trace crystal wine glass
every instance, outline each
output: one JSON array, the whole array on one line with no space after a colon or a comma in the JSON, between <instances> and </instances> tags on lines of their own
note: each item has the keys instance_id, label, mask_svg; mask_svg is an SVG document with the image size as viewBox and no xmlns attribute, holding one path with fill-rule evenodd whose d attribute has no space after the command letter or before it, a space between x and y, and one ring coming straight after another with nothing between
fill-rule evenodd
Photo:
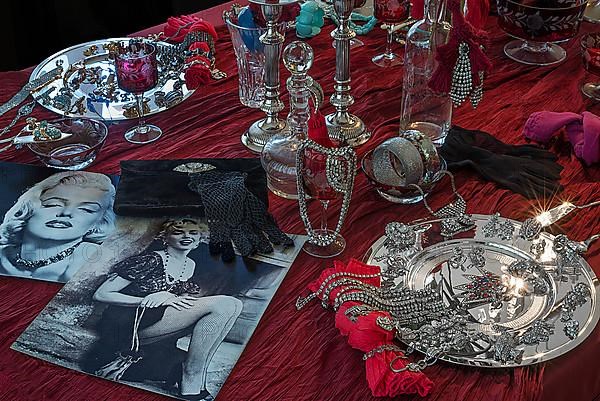
<instances>
[{"instance_id":1,"label":"crystal wine glass","mask_svg":"<svg viewBox=\"0 0 600 401\"><path fill-rule=\"evenodd\" d=\"M591 33L584 35L581 39L581 47L584 67L588 72L597 76L600 76L600 33ZM600 83L596 83L588 82L583 85L581 89L585 95L595 100L600 100Z\"/></svg>"},{"instance_id":2,"label":"crystal wine glass","mask_svg":"<svg viewBox=\"0 0 600 401\"><path fill-rule=\"evenodd\" d=\"M506 33L517 39L507 43L504 48L505 54L510 58L523 64L543 66L557 63L563 61L566 57L566 51L556 43L565 42L577 34L588 0L563 0L559 1L539 0L497 0L498 19L499 25Z\"/></svg>"},{"instance_id":3,"label":"crystal wine glass","mask_svg":"<svg viewBox=\"0 0 600 401\"><path fill-rule=\"evenodd\" d=\"M296 166L299 173L297 177L298 199L301 217L308 234L308 239L303 247L304 251L315 257L326 258L337 256L345 249L346 241L339 233L349 207L353 186L356 167L356 154L352 147L348 146L338 148L322 146L310 140L306 140L301 143L296 156ZM307 203L308 197L319 201L321 206L320 221L320 228L314 230L308 216ZM341 197L342 203L338 221L334 230L328 227L327 218L327 212L330 202Z\"/></svg>"},{"instance_id":4,"label":"crystal wine glass","mask_svg":"<svg viewBox=\"0 0 600 401\"><path fill-rule=\"evenodd\" d=\"M158 127L154 125L145 123L144 118L144 92L153 88L157 85L158 79L158 73L156 53L156 48L153 44L139 41L132 41L127 44L118 46L118 53L115 57L115 64L118 84L121 89L135 95L139 120L137 126L133 127L126 131L124 136L127 141L136 144L145 144L153 142L160 138L162 134L162 130Z\"/></svg>"},{"instance_id":5,"label":"crystal wine glass","mask_svg":"<svg viewBox=\"0 0 600 401\"><path fill-rule=\"evenodd\" d=\"M403 59L392 52L392 47L395 24L408 20L410 16L410 0L374 0L374 14L376 18L387 26L387 42L385 52L372 58L373 63L381 67L389 67L403 64Z\"/></svg>"}]
</instances>

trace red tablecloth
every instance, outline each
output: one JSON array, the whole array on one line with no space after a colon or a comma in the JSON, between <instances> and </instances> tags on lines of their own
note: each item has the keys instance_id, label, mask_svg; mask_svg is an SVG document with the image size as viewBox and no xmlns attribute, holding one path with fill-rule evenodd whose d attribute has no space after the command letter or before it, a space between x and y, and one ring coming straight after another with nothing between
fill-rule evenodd
<instances>
[{"instance_id":1,"label":"red tablecloth","mask_svg":"<svg viewBox=\"0 0 600 401\"><path fill-rule=\"evenodd\" d=\"M218 400L300 400L360 401L373 399L366 385L362 355L349 347L334 328L334 315L316 305L297 312L294 305L297 295L330 263L301 254L275 296L242 356L219 395ZM148 118L164 129L164 136L155 145L135 146L123 141L122 134L132 123L111 125L109 138L97 161L89 170L118 174L120 160L131 159L208 157L249 157L253 155L240 143L240 135L249 124L261 116L261 112L243 107L238 100L236 65L227 30L219 23L218 66L229 74L229 78L200 89L190 98L170 111ZM576 40L565 43L569 59L557 66L541 68L524 66L508 60L502 53L502 47L509 38L497 28L495 19L491 18L488 25L492 42L489 51L495 65L494 73L486 80L484 98L477 111L465 106L455 111L454 123L473 129L483 129L510 143L523 142L520 131L529 114L539 110L600 112L600 107L585 100L578 89L585 79L592 79L583 70ZM9 346L59 290L61 285L0 277L0 399L13 401L70 400L157 400L163 397L70 371L10 350ZM600 333L596 330L583 344L568 354L541 365L516 370L490 370L469 368L440 363L426 371L436 384L428 400L594 400L600 393ZM361 154L398 130L402 74L402 67L384 70L372 64L369 58L384 49L385 34L376 27L364 40L365 46L353 50L351 63L355 104L351 110L361 116L374 134L373 139L359 150ZM349 244L341 258L361 257L375 239L382 235L385 224L391 220L407 221L428 216L423 205L404 206L387 203L376 195L362 173L357 178L352 204L342 233ZM456 173L458 187L473 213L490 213L498 211L504 216L521 219L529 216L537 203L483 181L470 171ZM554 146L565 168L561 177L565 190L560 197L582 203L598 199L600 184L599 167L586 168L570 154L569 145L559 140ZM317 55L311 74L331 95L335 63L328 26L320 36L309 40ZM600 209L582 211L560 227L576 239L581 240L600 231ZM271 210L283 228L291 232L303 232L295 202L283 200L271 195ZM31 69L0 73L0 102L6 102L27 80ZM0 154L2 160L37 163L27 151L11 151ZM436 208L453 197L446 184L431 196L432 207ZM589 263L600 273L600 243L596 243L589 253ZM0 118L0 126L6 126L15 114L14 110ZM53 114L38 107L33 115L48 118ZM218 22L219 9L209 11L212 21ZM585 23L581 33L599 28ZM332 111L326 104L325 113Z\"/></svg>"}]
</instances>

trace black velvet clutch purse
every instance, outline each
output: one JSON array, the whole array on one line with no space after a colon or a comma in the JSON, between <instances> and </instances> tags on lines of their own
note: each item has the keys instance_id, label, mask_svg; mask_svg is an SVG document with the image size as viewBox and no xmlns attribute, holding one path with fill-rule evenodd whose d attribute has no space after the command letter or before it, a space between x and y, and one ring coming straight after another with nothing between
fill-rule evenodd
<instances>
[{"instance_id":1,"label":"black velvet clutch purse","mask_svg":"<svg viewBox=\"0 0 600 401\"><path fill-rule=\"evenodd\" d=\"M259 159L253 158L246 159L196 159L174 160L133 160L120 162L121 177L119 182L114 205L115 214L142 217L185 216L204 216L204 210L200 195L189 188L190 174L200 174L208 169L215 169L221 171L237 171L246 173L246 187L268 207L268 192L266 182L266 176Z\"/></svg>"}]
</instances>

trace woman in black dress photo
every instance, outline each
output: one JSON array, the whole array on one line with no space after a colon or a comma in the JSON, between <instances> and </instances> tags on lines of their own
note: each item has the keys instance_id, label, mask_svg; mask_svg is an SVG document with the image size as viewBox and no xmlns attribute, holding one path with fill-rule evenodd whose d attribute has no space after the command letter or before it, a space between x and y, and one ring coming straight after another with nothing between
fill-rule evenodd
<instances>
[{"instance_id":1,"label":"woman in black dress photo","mask_svg":"<svg viewBox=\"0 0 600 401\"><path fill-rule=\"evenodd\" d=\"M154 251L148 250L139 255L130 257L115 265L109 277L96 291L92 299L107 306L99 323L100 340L88 354L84 361L84 370L103 376L102 367L111 362L117 355L129 352L132 342L132 335L136 314L144 311L137 330L141 354L134 357L137 361L128 368L120 379L132 381L163 381L185 399L200 400L213 400L212 396L206 389L207 368L215 352L232 327L242 310L242 302L235 297L223 295L202 296L202 289L194 280L194 272L198 267L188 254L200 244L201 228L196 220L186 219L165 221L158 237L164 242L162 249ZM191 338L188 351L181 351L176 344L178 339L189 334Z\"/></svg>"}]
</instances>

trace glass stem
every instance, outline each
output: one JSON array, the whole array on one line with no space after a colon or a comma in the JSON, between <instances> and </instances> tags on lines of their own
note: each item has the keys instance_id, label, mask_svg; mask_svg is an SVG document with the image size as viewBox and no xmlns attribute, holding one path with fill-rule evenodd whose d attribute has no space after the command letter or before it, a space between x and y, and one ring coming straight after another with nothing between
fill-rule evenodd
<instances>
[{"instance_id":1,"label":"glass stem","mask_svg":"<svg viewBox=\"0 0 600 401\"><path fill-rule=\"evenodd\" d=\"M136 98L138 117L138 126L140 127L144 125L145 125L144 112L144 101L143 93L141 94L135 94Z\"/></svg>"},{"instance_id":2,"label":"glass stem","mask_svg":"<svg viewBox=\"0 0 600 401\"><path fill-rule=\"evenodd\" d=\"M392 24L388 26L387 33L387 41L386 45L385 56L390 59L395 57L392 51L392 49L393 37L395 24Z\"/></svg>"},{"instance_id":3,"label":"glass stem","mask_svg":"<svg viewBox=\"0 0 600 401\"><path fill-rule=\"evenodd\" d=\"M320 200L321 206L322 206L321 211L321 230L326 231L327 231L328 227L327 220L327 211L329 204L329 200Z\"/></svg>"}]
</instances>

